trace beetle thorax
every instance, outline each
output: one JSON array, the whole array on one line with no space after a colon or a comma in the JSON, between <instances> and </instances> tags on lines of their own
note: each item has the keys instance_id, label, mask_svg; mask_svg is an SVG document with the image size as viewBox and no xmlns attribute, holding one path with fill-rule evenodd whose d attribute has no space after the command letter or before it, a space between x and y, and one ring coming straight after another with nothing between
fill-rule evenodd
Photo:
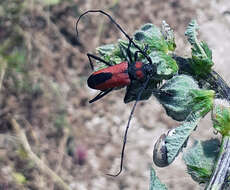
<instances>
[{"instance_id":1,"label":"beetle thorax","mask_svg":"<svg viewBox=\"0 0 230 190\"><path fill-rule=\"evenodd\" d=\"M143 71L145 74L145 75L150 77L151 78L155 76L156 74L156 69L155 65L149 64L144 64L143 67Z\"/></svg>"}]
</instances>

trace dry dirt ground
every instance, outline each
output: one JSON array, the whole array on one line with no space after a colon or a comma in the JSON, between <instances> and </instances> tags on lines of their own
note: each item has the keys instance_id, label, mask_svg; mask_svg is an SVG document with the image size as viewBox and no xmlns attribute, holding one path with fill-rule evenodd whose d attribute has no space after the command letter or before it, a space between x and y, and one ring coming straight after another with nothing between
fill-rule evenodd
<instances>
[{"instance_id":1,"label":"dry dirt ground","mask_svg":"<svg viewBox=\"0 0 230 190\"><path fill-rule=\"evenodd\" d=\"M200 26L200 38L206 40L213 51L213 58L216 64L215 69L224 77L226 81L230 82L230 56L229 52L230 46L230 4L229 0L189 0L185 1L179 0L148 0L142 1L134 0L118 1L100 0L96 1L90 0L66 0L52 6L46 6L35 1L28 1L26 10L19 17L19 25L27 50L26 76L16 73L12 74L17 80L28 83L27 88L16 89L10 74L6 73L0 95L0 117L3 112L8 112L15 117L26 134L32 150L74 190L147 190L149 183L149 169L152 164L152 153L155 142L160 135L179 124L168 117L159 103L153 98L139 103L132 121L125 154L124 169L121 175L115 178L106 176L105 173L114 173L119 170L120 155L123 135L132 104L123 104L125 89L113 92L101 100L93 104L87 102L98 93L88 88L86 82L87 78L91 72L86 55L87 52L95 52L95 48L100 45L114 42L123 35L102 15L90 15L81 20L79 27L79 39L76 40L75 24L78 15L89 9L103 9L110 13L129 35L143 24L149 22L160 25L163 19L171 25L175 32L177 45L177 54L188 57L190 48L184 37L185 28L191 19L196 18ZM6 118L0 122L0 189L20 190L25 189L43 190L48 189L62 189L34 165L23 152L17 144L11 126ZM164 168L158 168L154 166L160 179L166 184L170 190L193 190L203 188L191 180L182 161L180 155L171 166ZM192 138L207 139L214 136L209 117L206 117L202 122ZM11 34L7 33L12 26L10 20L2 25L0 29L0 41L5 37L11 38Z\"/></svg>"}]
</instances>

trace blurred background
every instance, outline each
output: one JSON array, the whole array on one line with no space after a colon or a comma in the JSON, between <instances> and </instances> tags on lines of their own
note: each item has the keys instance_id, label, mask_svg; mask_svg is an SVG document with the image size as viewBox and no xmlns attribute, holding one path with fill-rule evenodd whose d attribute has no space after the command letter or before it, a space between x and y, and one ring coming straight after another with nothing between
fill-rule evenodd
<instances>
[{"instance_id":1,"label":"blurred background","mask_svg":"<svg viewBox=\"0 0 230 190\"><path fill-rule=\"evenodd\" d=\"M185 29L191 19L197 19L200 26L200 39L205 40L213 51L214 69L222 75L226 81L230 82L230 53L230 0L184 0L147 0L143 1L133 0L120 1L116 0L1 0L0 5L0 117L0 189L14 190L31 189L36 190L51 189L58 190L62 188L38 168L19 145L7 116L9 115L15 118L26 135L33 152L74 190L135 190L147 190L149 185L149 169L152 164L152 153L154 145L159 136L179 124L166 115L165 111L153 97L147 101L139 102L131 123L125 155L124 170L121 175L115 178L106 176L105 173L116 173L119 169L121 148L123 139L123 135L131 109L133 103L123 104L125 89L113 92L101 100L92 104L88 103L98 92L87 88L86 81L91 72L86 53L88 52L95 53L95 48L100 45L116 42L123 35L103 15L95 14L90 14L82 19L79 24L79 36L77 40L75 28L76 20L80 14L89 9L102 9L110 14L123 28L130 35L143 24L150 23L160 26L163 19L174 29L176 37L177 54L185 57L190 55L190 47L184 36ZM165 168L156 168L157 174L170 190L179 189L195 190L200 188L186 173L186 169L180 155L173 164ZM209 115L202 122L191 139L196 138L204 140L214 137Z\"/></svg>"}]
</instances>

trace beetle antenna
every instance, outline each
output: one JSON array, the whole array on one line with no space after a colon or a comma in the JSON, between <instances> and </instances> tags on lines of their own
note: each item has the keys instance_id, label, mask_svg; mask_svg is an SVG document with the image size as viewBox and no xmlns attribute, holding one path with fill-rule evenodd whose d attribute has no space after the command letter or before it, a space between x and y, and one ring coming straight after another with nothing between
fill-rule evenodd
<instances>
[{"instance_id":1,"label":"beetle antenna","mask_svg":"<svg viewBox=\"0 0 230 190\"><path fill-rule=\"evenodd\" d=\"M117 177L122 172L123 166L124 156L125 150L127 139L128 130L130 126L130 123L132 118L137 104L140 99L142 94L144 90L147 86L150 79L149 77L145 82L143 86L142 87L139 92L136 100L132 108L128 121L125 132L123 140L123 144L121 153L121 157L120 168L119 172L116 174L107 174L108 176Z\"/></svg>"},{"instance_id":2,"label":"beetle antenna","mask_svg":"<svg viewBox=\"0 0 230 190\"><path fill-rule=\"evenodd\" d=\"M89 13L96 12L100 13L107 16L113 24L115 24L120 31L124 34L126 38L128 38L131 43L132 41L132 43L144 56L148 61L151 65L152 64L152 60L151 59L147 54L147 53L142 50L132 39L122 28L109 14L101 10L89 10L80 15L76 23L76 28L77 38L78 36L78 24L81 18L85 15Z\"/></svg>"}]
</instances>

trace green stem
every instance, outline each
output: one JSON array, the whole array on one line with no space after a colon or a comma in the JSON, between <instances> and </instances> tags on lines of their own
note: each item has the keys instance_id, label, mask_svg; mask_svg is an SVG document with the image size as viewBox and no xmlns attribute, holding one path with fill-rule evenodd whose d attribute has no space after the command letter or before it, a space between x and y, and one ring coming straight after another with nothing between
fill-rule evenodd
<instances>
[{"instance_id":1,"label":"green stem","mask_svg":"<svg viewBox=\"0 0 230 190\"><path fill-rule=\"evenodd\" d=\"M208 184L205 189L206 190L222 190L228 177L228 172L230 164L230 136L225 136L222 138L222 142L221 147L217 161L211 178Z\"/></svg>"}]
</instances>

